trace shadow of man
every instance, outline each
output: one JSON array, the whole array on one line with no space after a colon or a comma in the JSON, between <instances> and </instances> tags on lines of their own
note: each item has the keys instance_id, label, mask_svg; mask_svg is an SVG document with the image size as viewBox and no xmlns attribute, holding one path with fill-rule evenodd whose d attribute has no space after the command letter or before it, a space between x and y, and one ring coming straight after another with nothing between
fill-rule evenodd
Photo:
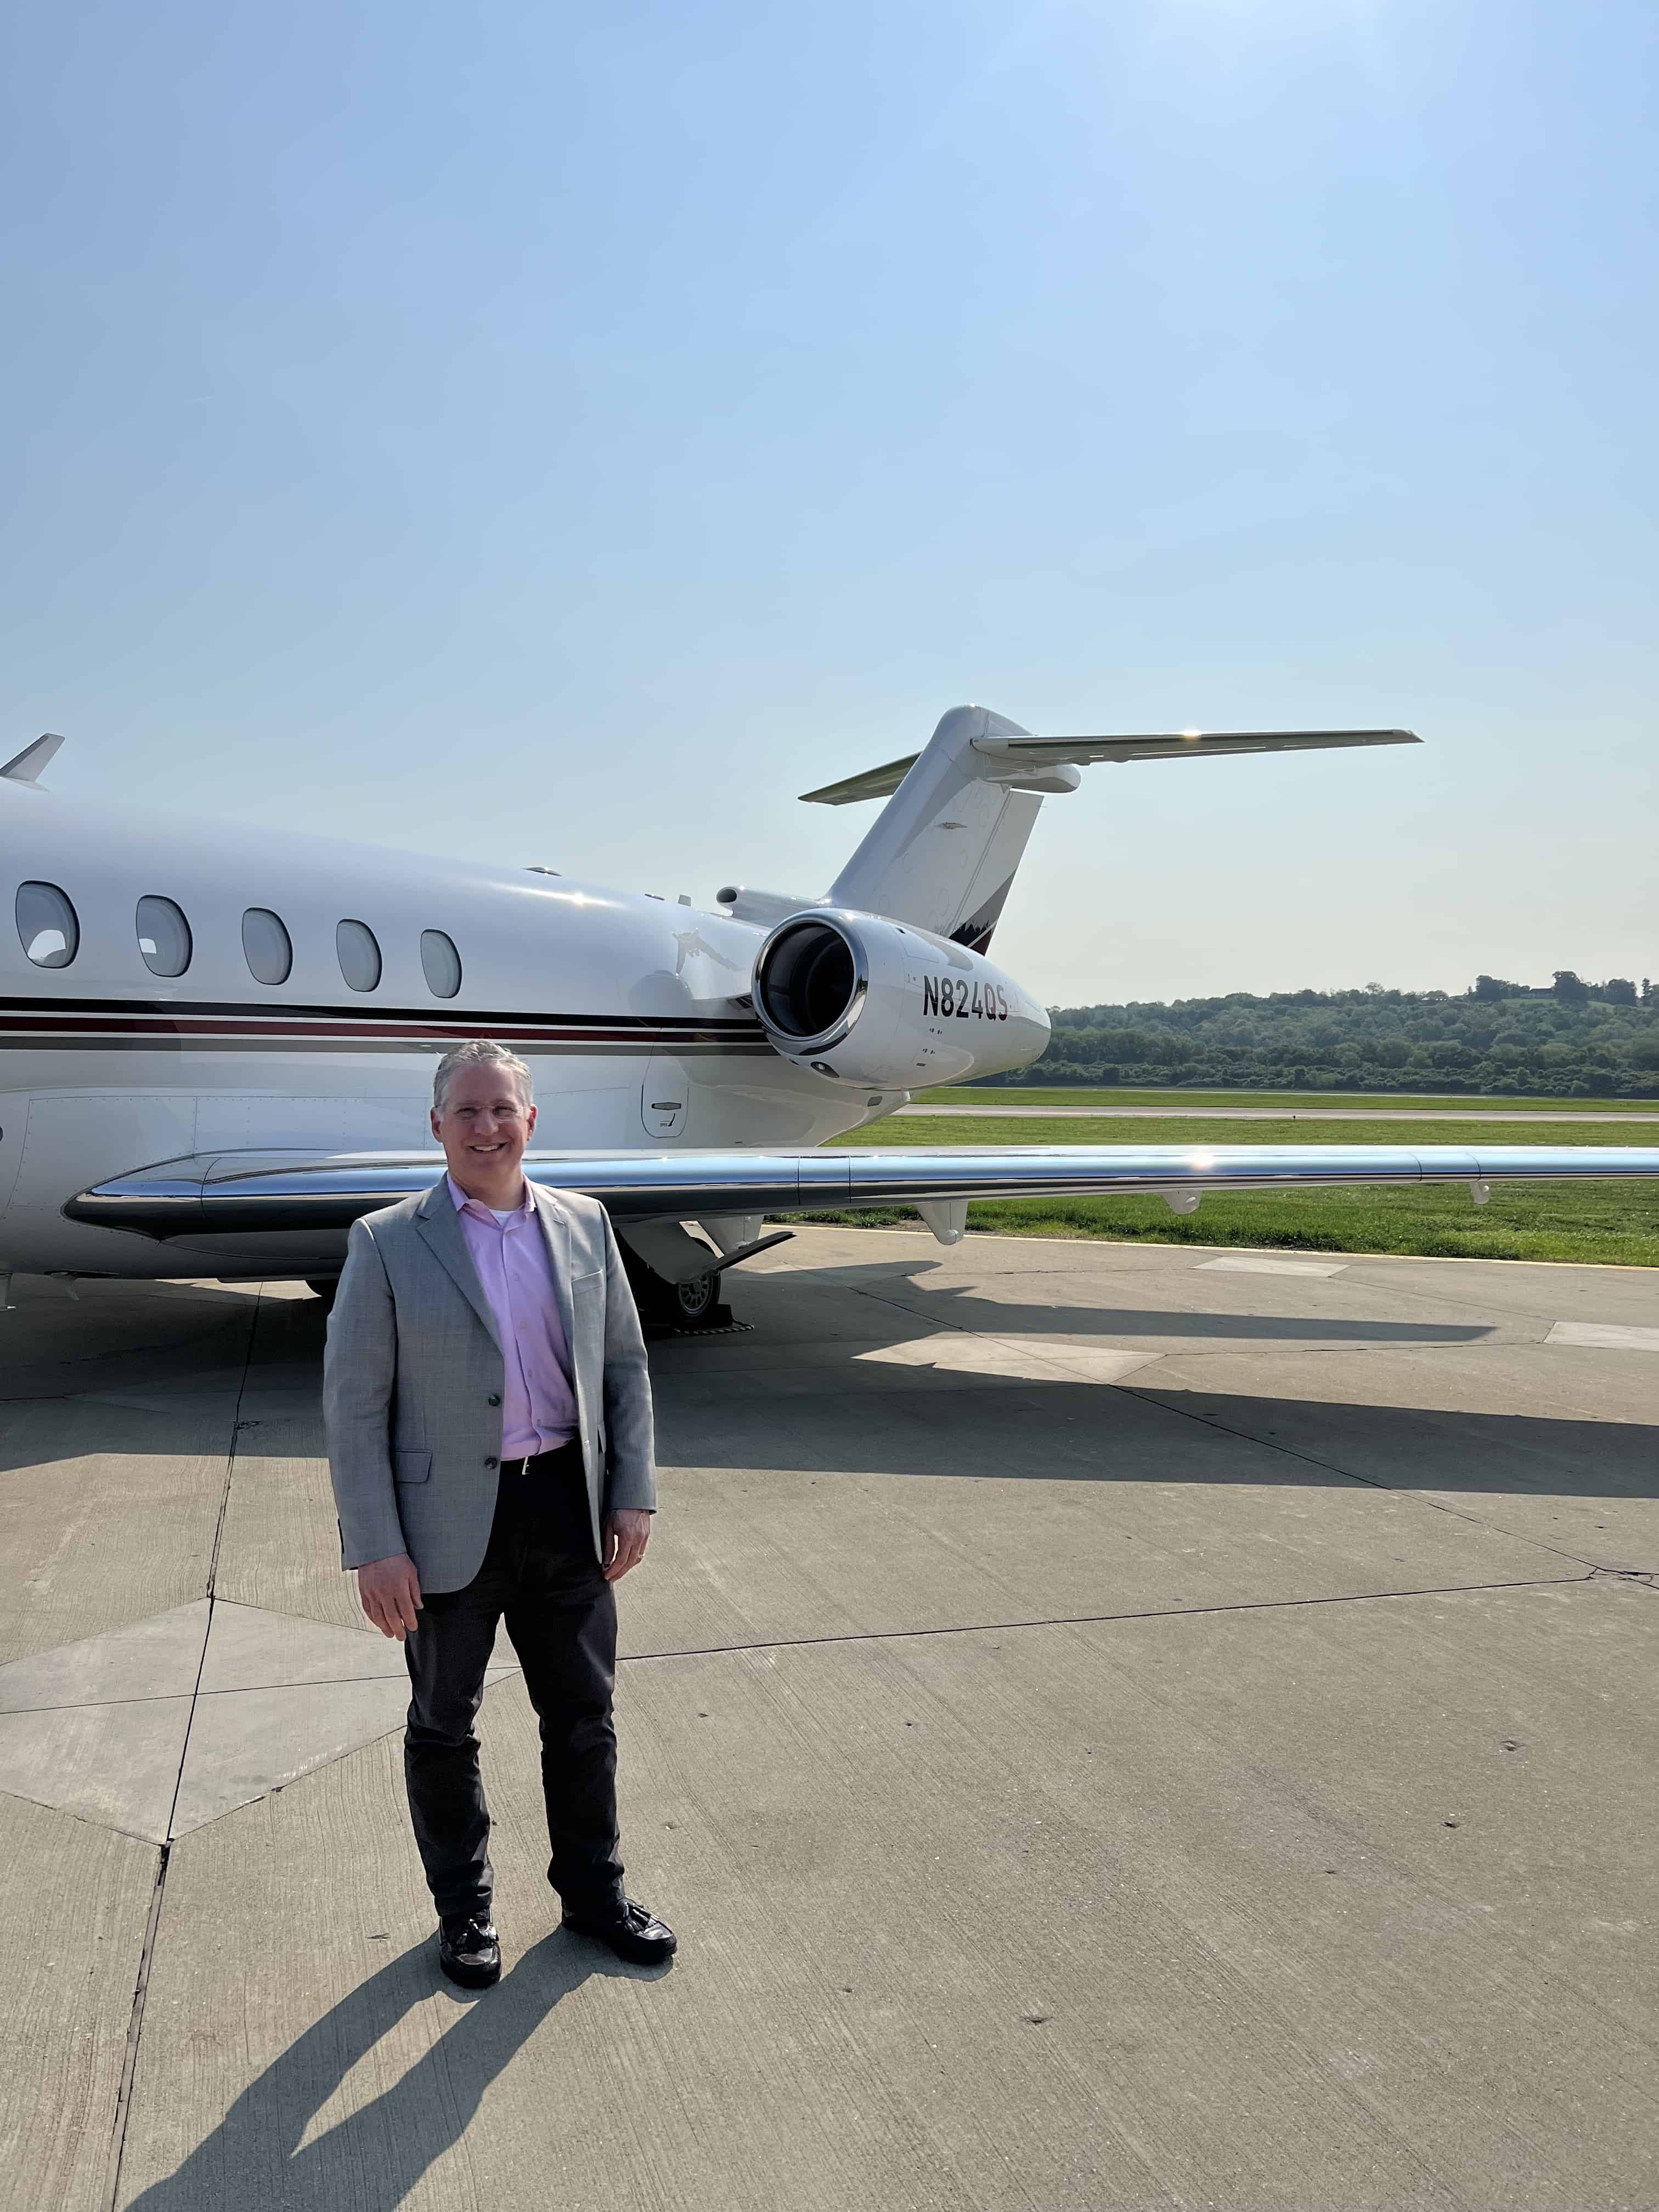
<instances>
[{"instance_id":1,"label":"shadow of man","mask_svg":"<svg viewBox=\"0 0 1659 2212\"><path fill-rule=\"evenodd\" d=\"M669 1970L629 1967L587 1942L556 1930L521 1957L495 1988L470 2002L443 1982L437 1988L465 2008L393 2085L308 2142L306 2129L355 2065L415 2007L434 1993L434 1946L428 1938L390 1962L313 2025L237 2098L217 2128L172 2173L123 2203L126 2212L258 2212L258 2208L314 2208L322 2212L392 2212L471 2124L484 2093L558 2003L593 1975L656 1981Z\"/></svg>"}]
</instances>

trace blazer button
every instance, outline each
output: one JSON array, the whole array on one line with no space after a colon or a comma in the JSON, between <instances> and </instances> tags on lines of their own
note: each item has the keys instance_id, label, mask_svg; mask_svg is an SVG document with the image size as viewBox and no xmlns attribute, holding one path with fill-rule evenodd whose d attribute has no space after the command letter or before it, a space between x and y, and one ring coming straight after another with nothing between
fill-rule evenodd
<instances>
[{"instance_id":1,"label":"blazer button","mask_svg":"<svg viewBox=\"0 0 1659 2212\"><path fill-rule=\"evenodd\" d=\"M500 1407L502 1401L501 1394L493 1393L489 1395L487 1401L488 1405L492 1408Z\"/></svg>"},{"instance_id":2,"label":"blazer button","mask_svg":"<svg viewBox=\"0 0 1659 2212\"><path fill-rule=\"evenodd\" d=\"M498 1458L495 1455L486 1455L483 1463L486 1469L495 1469L498 1466Z\"/></svg>"}]
</instances>

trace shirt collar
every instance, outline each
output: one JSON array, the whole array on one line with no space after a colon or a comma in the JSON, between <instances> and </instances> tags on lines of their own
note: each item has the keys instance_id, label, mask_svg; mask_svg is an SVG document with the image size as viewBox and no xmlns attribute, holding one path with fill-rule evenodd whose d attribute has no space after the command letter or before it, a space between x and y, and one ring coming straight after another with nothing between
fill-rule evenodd
<instances>
[{"instance_id":1,"label":"shirt collar","mask_svg":"<svg viewBox=\"0 0 1659 2212\"><path fill-rule=\"evenodd\" d=\"M494 1211L487 1207L483 1202L472 1199L458 1184L453 1176L447 1171L445 1178L453 1205L458 1212L471 1212L476 1217L494 1221ZM533 1197L526 1177L524 1200L516 1212L520 1217L528 1215L533 1209Z\"/></svg>"}]
</instances>

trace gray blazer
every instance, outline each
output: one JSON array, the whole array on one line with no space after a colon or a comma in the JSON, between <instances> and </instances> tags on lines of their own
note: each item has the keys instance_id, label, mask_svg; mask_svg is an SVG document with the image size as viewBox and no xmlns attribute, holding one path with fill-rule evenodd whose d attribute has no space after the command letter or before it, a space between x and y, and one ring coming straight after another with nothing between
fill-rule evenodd
<instances>
[{"instance_id":1,"label":"gray blazer","mask_svg":"<svg viewBox=\"0 0 1659 2212\"><path fill-rule=\"evenodd\" d=\"M323 1389L326 1436L346 1568L405 1551L413 1559L422 1589L441 1593L465 1587L482 1565L495 1511L502 1436L503 1359L494 1319L443 1177L429 1192L355 1221L328 1328ZM653 1425L647 1358L635 1305L608 1216L598 1201L573 1192L553 1193L529 1184L551 1258L553 1279L571 1361L596 1555L602 1557L601 1516L609 1510L655 1507Z\"/></svg>"}]
</instances>

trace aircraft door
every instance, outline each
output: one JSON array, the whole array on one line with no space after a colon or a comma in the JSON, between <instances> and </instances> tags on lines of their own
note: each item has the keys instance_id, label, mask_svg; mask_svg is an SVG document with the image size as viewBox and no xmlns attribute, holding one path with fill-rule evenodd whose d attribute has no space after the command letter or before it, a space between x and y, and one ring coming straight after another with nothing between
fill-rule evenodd
<instances>
[{"instance_id":1,"label":"aircraft door","mask_svg":"<svg viewBox=\"0 0 1659 2212\"><path fill-rule=\"evenodd\" d=\"M684 1130L689 1106L690 1084L687 1071L679 1060L657 1054L650 1060L641 1093L641 1118L647 1135L659 1139L678 1137Z\"/></svg>"}]
</instances>

